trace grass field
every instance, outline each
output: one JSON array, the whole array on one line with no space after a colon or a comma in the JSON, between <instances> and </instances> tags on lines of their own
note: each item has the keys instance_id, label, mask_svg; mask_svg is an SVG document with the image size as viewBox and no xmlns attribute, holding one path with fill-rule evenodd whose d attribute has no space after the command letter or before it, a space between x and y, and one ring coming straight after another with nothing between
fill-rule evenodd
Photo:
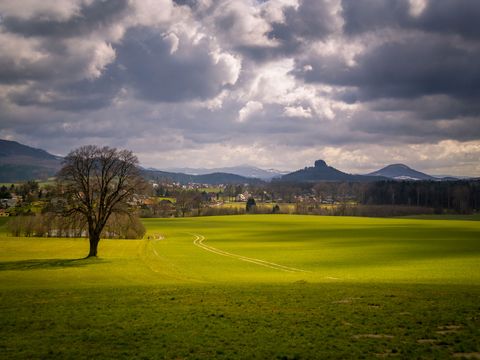
<instances>
[{"instance_id":1,"label":"grass field","mask_svg":"<svg viewBox=\"0 0 480 360\"><path fill-rule=\"evenodd\" d=\"M266 208L267 209L272 209L274 205L278 205L281 211L285 213L293 213L295 210L295 204L289 203L273 203L261 202L257 202L257 206ZM244 210L246 207L246 202L226 202L221 205L221 207L226 208L231 208L240 209Z\"/></svg>"},{"instance_id":2,"label":"grass field","mask_svg":"<svg viewBox=\"0 0 480 360\"><path fill-rule=\"evenodd\" d=\"M414 215L402 217L406 219L409 218L413 219L432 220L463 220L480 221L480 214L462 215L449 214L447 215Z\"/></svg>"},{"instance_id":3,"label":"grass field","mask_svg":"<svg viewBox=\"0 0 480 360\"><path fill-rule=\"evenodd\" d=\"M480 358L480 222L457 220L385 219L280 215L238 216L144 220L148 231L145 240L102 240L99 249L100 259L82 260L87 251L87 240L81 239L10 238L4 232L4 220L0 218L0 358L131 358L150 359L203 358L284 359L396 357L405 358Z\"/></svg>"},{"instance_id":4,"label":"grass field","mask_svg":"<svg viewBox=\"0 0 480 360\"><path fill-rule=\"evenodd\" d=\"M55 178L50 178L46 180L34 180L39 183L40 188L43 188L47 186L48 185L54 185L55 183ZM9 189L11 185L18 186L24 183L26 183L26 181L24 182L0 182L0 187L5 186Z\"/></svg>"}]
</instances>

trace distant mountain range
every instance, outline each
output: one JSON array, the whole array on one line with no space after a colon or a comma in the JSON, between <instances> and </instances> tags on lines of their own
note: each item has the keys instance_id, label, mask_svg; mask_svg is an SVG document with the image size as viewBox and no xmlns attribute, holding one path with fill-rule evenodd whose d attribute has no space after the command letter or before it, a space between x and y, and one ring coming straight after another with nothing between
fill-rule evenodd
<instances>
[{"instance_id":1,"label":"distant mountain range","mask_svg":"<svg viewBox=\"0 0 480 360\"><path fill-rule=\"evenodd\" d=\"M449 176L443 177L435 177L413 169L403 164L392 164L381 169L365 175L349 174L329 166L322 160L317 160L313 166L289 173L284 173L272 169L266 170L246 165L231 167L209 169L201 168L174 168L164 171L150 168L146 169L142 168L142 172L147 179L159 181L168 180L184 184L189 183L195 183L216 185L221 184L258 184L264 181L306 182L325 181L355 181L365 182L391 179L400 180L457 180L458 178ZM27 146L14 141L0 140L0 182L15 182L31 180L42 180L54 176L61 167L62 157L53 155L43 150Z\"/></svg>"},{"instance_id":2,"label":"distant mountain range","mask_svg":"<svg viewBox=\"0 0 480 360\"><path fill-rule=\"evenodd\" d=\"M169 172L151 169L142 169L143 176L149 180L156 181L171 181L183 184L193 183L214 185L225 184L258 184L264 182L257 178L249 178L234 174L218 172L208 174L196 175L181 173Z\"/></svg>"},{"instance_id":3,"label":"distant mountain range","mask_svg":"<svg viewBox=\"0 0 480 360\"><path fill-rule=\"evenodd\" d=\"M273 169L262 169L257 167L246 165L241 165L239 166L230 167L214 168L168 168L164 170L168 172L179 173L183 173L193 175L202 175L216 173L226 173L233 174L249 178L256 178L269 181L270 179L280 177L288 173Z\"/></svg>"},{"instance_id":4,"label":"distant mountain range","mask_svg":"<svg viewBox=\"0 0 480 360\"><path fill-rule=\"evenodd\" d=\"M62 157L53 155L43 150L27 146L14 141L0 140L0 182L6 183L33 180L44 180L55 175L61 167ZM181 183L195 183L216 185L221 184L257 184L263 182L260 179L221 172L214 172L209 174L195 175L171 172L166 172L153 169L142 169L142 173L146 178L154 180L168 180Z\"/></svg>"}]
</instances>

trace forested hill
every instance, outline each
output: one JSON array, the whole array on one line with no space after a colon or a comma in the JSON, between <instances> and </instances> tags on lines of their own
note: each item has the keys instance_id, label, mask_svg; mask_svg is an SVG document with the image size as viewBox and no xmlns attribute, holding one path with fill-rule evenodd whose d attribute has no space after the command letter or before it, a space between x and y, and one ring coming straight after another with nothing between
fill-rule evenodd
<instances>
[{"instance_id":1,"label":"forested hill","mask_svg":"<svg viewBox=\"0 0 480 360\"><path fill-rule=\"evenodd\" d=\"M61 157L53 155L43 150L27 146L14 141L4 140L0 139L0 182L10 182L23 181L37 179L46 179L49 177L54 176L61 166Z\"/></svg>"},{"instance_id":2,"label":"forested hill","mask_svg":"<svg viewBox=\"0 0 480 360\"><path fill-rule=\"evenodd\" d=\"M406 165L402 164L391 164L381 169L366 175L373 176L382 176L393 179L404 180L441 180L425 173L419 171L411 168Z\"/></svg>"},{"instance_id":3,"label":"forested hill","mask_svg":"<svg viewBox=\"0 0 480 360\"><path fill-rule=\"evenodd\" d=\"M224 184L259 184L264 182L260 179L241 176L227 173L215 173L200 175L193 175L181 173L166 172L157 170L151 170L143 169L142 173L145 178L155 181L163 181L167 180L184 184L189 183L209 184L213 185Z\"/></svg>"},{"instance_id":4,"label":"forested hill","mask_svg":"<svg viewBox=\"0 0 480 360\"><path fill-rule=\"evenodd\" d=\"M314 166L315 167L308 167L285 175L280 178L280 181L291 182L306 182L329 181L341 181L364 182L384 180L387 178L380 176L354 175L345 173L332 167L327 165L325 161L321 160L316 160Z\"/></svg>"}]
</instances>

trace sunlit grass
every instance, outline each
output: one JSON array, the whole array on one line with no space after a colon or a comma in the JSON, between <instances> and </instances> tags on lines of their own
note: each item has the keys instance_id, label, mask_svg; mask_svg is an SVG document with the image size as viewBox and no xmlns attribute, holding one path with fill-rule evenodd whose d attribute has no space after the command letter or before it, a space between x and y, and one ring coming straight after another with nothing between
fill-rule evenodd
<instances>
[{"instance_id":1,"label":"sunlit grass","mask_svg":"<svg viewBox=\"0 0 480 360\"><path fill-rule=\"evenodd\" d=\"M446 358L478 353L480 333L478 313L480 300L480 222L453 220L381 219L275 215L247 215L196 218L144 220L148 232L144 240L101 240L98 259L82 259L88 252L88 241L84 239L12 238L5 234L5 219L0 219L0 350L3 358L352 358L398 355L402 358ZM242 260L256 259L305 271L289 272ZM208 251L194 244L194 238L205 236L204 244L234 256L228 256Z\"/></svg>"},{"instance_id":2,"label":"sunlit grass","mask_svg":"<svg viewBox=\"0 0 480 360\"><path fill-rule=\"evenodd\" d=\"M411 220L275 215L254 215L250 216L181 219L145 220L149 231L163 234L166 240L155 242L154 246L158 252L178 263L182 269L189 269L191 278L209 281L230 281L233 277L237 281L253 282L257 281L280 282L304 279L313 282L323 282L333 280L362 282L366 281L440 283L480 283L480 260L479 236L480 224L470 222L454 221L446 222ZM286 273L220 256L192 246L192 234L202 234L209 245L230 252L308 271L304 273ZM227 270L218 274L219 267Z\"/></svg>"}]
</instances>

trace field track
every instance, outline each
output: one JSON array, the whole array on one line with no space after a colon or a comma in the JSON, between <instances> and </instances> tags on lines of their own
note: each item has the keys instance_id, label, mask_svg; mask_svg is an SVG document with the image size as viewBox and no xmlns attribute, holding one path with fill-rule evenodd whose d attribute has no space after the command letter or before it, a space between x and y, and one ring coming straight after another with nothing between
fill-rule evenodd
<instances>
[{"instance_id":1,"label":"field track","mask_svg":"<svg viewBox=\"0 0 480 360\"><path fill-rule=\"evenodd\" d=\"M277 270L288 272L307 272L306 270L290 267L259 259L247 257L231 253L209 246L204 243L205 239L204 235L194 234L190 234L195 237L193 242L196 246L201 248L207 251L220 255L237 259L243 261L263 266Z\"/></svg>"}]
</instances>

